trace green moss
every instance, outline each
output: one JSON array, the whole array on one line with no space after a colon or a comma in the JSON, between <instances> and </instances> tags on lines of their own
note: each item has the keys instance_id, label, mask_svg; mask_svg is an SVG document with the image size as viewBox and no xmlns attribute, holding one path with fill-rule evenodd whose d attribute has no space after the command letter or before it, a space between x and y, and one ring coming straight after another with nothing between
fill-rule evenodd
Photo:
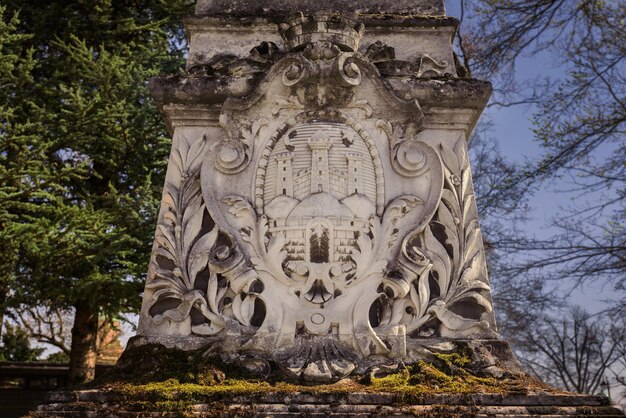
<instances>
[{"instance_id":1,"label":"green moss","mask_svg":"<svg viewBox=\"0 0 626 418\"><path fill-rule=\"evenodd\" d=\"M388 375L388 376L378 378L374 377L370 377L370 386L377 390L384 391L393 390L399 387L404 387L408 385L410 380L411 376L409 368L403 368L400 372Z\"/></svg>"},{"instance_id":2,"label":"green moss","mask_svg":"<svg viewBox=\"0 0 626 418\"><path fill-rule=\"evenodd\" d=\"M252 402L259 400L267 393L284 394L295 393L345 395L356 392L387 393L397 394L398 402L412 402L424 394L445 393L469 394L474 393L495 393L502 394L523 392L538 388L537 383L523 377L498 379L476 375L471 370L471 351L466 347L460 346L456 352L449 354L436 354L429 362L421 361L383 377L372 376L366 380L345 379L337 383L308 386L285 382L277 374L265 380L254 378L238 367L224 363L219 357L208 355L200 351L190 353L154 345L127 351L112 374L105 379L92 386L107 390L139 410L159 410L184 416L191 413L193 404L211 404L211 411L223 412L234 396L243 395ZM246 405L247 409L254 405Z\"/></svg>"},{"instance_id":3,"label":"green moss","mask_svg":"<svg viewBox=\"0 0 626 418\"><path fill-rule=\"evenodd\" d=\"M456 368L453 374L448 373L448 367L438 368L436 363L428 363L421 361L394 374L380 378L371 377L370 388L381 391L420 394L427 393L474 393L478 392L493 393L500 393L507 392L510 384L510 380L504 379L487 378L476 376L464 369Z\"/></svg>"},{"instance_id":4,"label":"green moss","mask_svg":"<svg viewBox=\"0 0 626 418\"><path fill-rule=\"evenodd\" d=\"M471 352L467 345L458 345L458 351L450 353L438 353L434 354L434 362L439 369L443 370L447 374L452 375L456 374L458 370L468 367L472 363Z\"/></svg>"},{"instance_id":5,"label":"green moss","mask_svg":"<svg viewBox=\"0 0 626 418\"><path fill-rule=\"evenodd\" d=\"M169 349L157 344L149 344L129 349L125 351L112 372L88 387L97 387L114 382L127 382L138 384L162 381L174 379L182 383L196 383L204 385L215 385L225 380L226 376L246 378L250 376L243 369L224 363L219 356L205 353L201 350L189 352L176 349Z\"/></svg>"}]
</instances>

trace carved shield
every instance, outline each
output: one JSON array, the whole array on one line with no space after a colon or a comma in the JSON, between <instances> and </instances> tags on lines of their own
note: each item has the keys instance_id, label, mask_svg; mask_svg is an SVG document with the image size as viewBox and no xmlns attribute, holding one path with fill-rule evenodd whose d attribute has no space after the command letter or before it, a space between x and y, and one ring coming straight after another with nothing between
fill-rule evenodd
<instances>
[{"instance_id":1,"label":"carved shield","mask_svg":"<svg viewBox=\"0 0 626 418\"><path fill-rule=\"evenodd\" d=\"M198 140L184 150L177 150L171 158L178 174L166 184L163 220L158 229L144 309L151 322L150 328L163 327L162 334L183 333L237 339L236 350L269 354L290 372L312 380L339 378L352 372L366 358L401 358L406 355L406 334L466 335L487 330L490 325L476 317L464 317L448 309L454 304L468 299L490 311L490 302L480 293L487 290L482 249L471 192L469 170L463 145L452 150L428 140L428 133L423 130L423 114L418 103L396 97L369 58L322 39L276 61L250 96L227 99L220 115L223 137Z\"/></svg>"}]
</instances>

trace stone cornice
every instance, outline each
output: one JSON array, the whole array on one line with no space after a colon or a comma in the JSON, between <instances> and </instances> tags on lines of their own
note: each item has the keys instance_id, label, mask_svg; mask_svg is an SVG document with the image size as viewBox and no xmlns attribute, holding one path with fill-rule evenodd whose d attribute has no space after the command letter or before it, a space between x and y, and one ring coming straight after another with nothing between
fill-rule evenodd
<instances>
[{"instance_id":1,"label":"stone cornice","mask_svg":"<svg viewBox=\"0 0 626 418\"><path fill-rule=\"evenodd\" d=\"M222 28L229 31L240 29L247 30L257 27L269 32L277 32L272 29L289 17L289 14L279 12L272 14L251 15L239 16L224 16L216 14L209 16L192 16L184 19L185 27L188 34L198 31L205 30L209 28L214 31ZM432 30L449 28L453 33L460 23L456 18L447 16L422 16L395 14L380 15L376 14L363 14L358 16L358 20L365 25L367 32L373 32L384 31L388 28L394 31L411 29L418 30Z\"/></svg>"},{"instance_id":2,"label":"stone cornice","mask_svg":"<svg viewBox=\"0 0 626 418\"><path fill-rule=\"evenodd\" d=\"M434 128L454 125L458 129L465 131L467 135L471 133L481 112L486 105L492 92L491 83L474 79L463 79L451 78L441 79L390 78L385 79L399 98L417 100L425 113L427 126ZM153 78L150 82L150 88L159 108L166 115L170 128L177 123L173 119L178 119L170 110L175 108L198 109L218 109L228 97L244 97L252 93L259 81L261 76L240 77L224 76L167 76Z\"/></svg>"}]
</instances>

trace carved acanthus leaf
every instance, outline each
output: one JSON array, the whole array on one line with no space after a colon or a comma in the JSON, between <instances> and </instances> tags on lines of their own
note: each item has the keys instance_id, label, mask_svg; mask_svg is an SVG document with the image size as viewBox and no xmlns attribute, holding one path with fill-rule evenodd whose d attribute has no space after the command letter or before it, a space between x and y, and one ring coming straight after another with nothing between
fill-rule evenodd
<instances>
[{"instance_id":1,"label":"carved acanthus leaf","mask_svg":"<svg viewBox=\"0 0 626 418\"><path fill-rule=\"evenodd\" d=\"M210 331L214 334L224 328L224 321L217 309L217 303L209 304L205 294L201 290L195 289L195 281L200 272L207 268L209 261L209 252L214 247L219 231L216 226L210 231L203 230L203 220L207 213L199 185L199 169L206 147L206 136L193 142L186 150L182 146L188 142L182 137L181 145L172 152L172 164L166 184L163 201L165 211L162 217L162 221L158 226L155 240L156 246L151 263L150 275L145 289L153 291L151 306L155 306L159 302L166 299L179 301L175 308L168 309L151 317L155 324L160 324L167 320L174 322L181 322L188 319L191 311L194 307L211 322L198 329L204 334ZM209 281L209 287L214 285L211 280L218 280L212 275ZM195 333L196 327L192 327Z\"/></svg>"},{"instance_id":2,"label":"carved acanthus leaf","mask_svg":"<svg viewBox=\"0 0 626 418\"><path fill-rule=\"evenodd\" d=\"M440 145L439 150L444 164L445 182L444 189L436 217L422 235L422 242L425 253L432 263L439 287L440 296L428 311L439 319L445 327L452 331L464 331L472 326L488 329L488 323L469 318L463 318L449 311L456 303L470 299L487 312L492 312L491 301L482 293L489 290L484 271L485 260L481 237L470 187L471 179L465 147L457 143L454 151L444 145Z\"/></svg>"},{"instance_id":3,"label":"carved acanthus leaf","mask_svg":"<svg viewBox=\"0 0 626 418\"><path fill-rule=\"evenodd\" d=\"M284 250L285 240L283 236L274 236L267 240L268 230L268 218L264 215L257 218L255 210L252 206L245 198L234 195L223 197L222 202L230 207L229 212L239 219L241 223L240 228L242 240L246 243L250 252L251 256L250 260L254 266L256 271L266 273L278 280L284 283L290 283L291 281L282 268L282 264L287 255Z\"/></svg>"}]
</instances>

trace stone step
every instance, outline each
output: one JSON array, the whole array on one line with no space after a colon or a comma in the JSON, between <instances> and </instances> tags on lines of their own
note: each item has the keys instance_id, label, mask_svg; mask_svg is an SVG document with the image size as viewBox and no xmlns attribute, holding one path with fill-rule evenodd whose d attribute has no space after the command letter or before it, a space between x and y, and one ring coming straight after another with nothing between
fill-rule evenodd
<instances>
[{"instance_id":1,"label":"stone step","mask_svg":"<svg viewBox=\"0 0 626 418\"><path fill-rule=\"evenodd\" d=\"M209 417L247 417L251 416L260 417L285 418L302 417L312 418L325 417L395 417L399 418L422 417L470 417L475 418L518 417L563 418L580 417L623 418L624 416L620 411L613 408L599 408L592 411L583 411L574 409L562 408L540 411L530 411L519 408L498 407L492 408L472 408L451 406L427 407L411 407L400 411L395 408L380 408L376 409L352 408L348 405L340 411L323 408L304 410L294 408L290 411L269 411L261 407L252 408L237 406L228 407L228 411L212 409L206 405L200 405L201 409L209 409L205 411L194 410L190 411L167 412L163 411L132 411L117 409L115 405L109 405L105 407L95 409L71 410L57 409L33 412L31 416L35 418L40 417L87 418L96 417L173 417L186 416Z\"/></svg>"},{"instance_id":2,"label":"stone step","mask_svg":"<svg viewBox=\"0 0 626 418\"><path fill-rule=\"evenodd\" d=\"M175 401L155 402L141 399L125 400L117 393L96 390L82 391L55 392L49 395L45 404L41 405L31 416L42 418L56 417L71 418L127 417L131 418L195 416L202 417L247 417L252 416L277 418L304 417L316 418L321 417L478 417L537 417L541 418L602 417L625 417L621 410L611 407L605 397L557 393L540 393L501 395L483 394L434 394L422 396L419 401L404 399L399 395L386 393L354 393L341 396L336 394L272 393L257 395L240 395L218 401Z\"/></svg>"}]
</instances>

